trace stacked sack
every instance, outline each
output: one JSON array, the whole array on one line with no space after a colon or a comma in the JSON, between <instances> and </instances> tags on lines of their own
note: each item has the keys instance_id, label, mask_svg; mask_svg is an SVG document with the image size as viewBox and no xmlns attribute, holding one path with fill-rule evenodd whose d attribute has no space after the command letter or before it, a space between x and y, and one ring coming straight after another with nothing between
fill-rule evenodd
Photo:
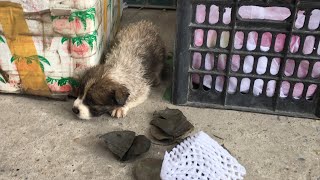
<instances>
[{"instance_id":1,"label":"stacked sack","mask_svg":"<svg viewBox=\"0 0 320 180\"><path fill-rule=\"evenodd\" d=\"M107 46L115 35L118 28L122 12L122 0L18 0L13 0L0 3L0 92L9 93L20 93L60 98L69 95L79 84L77 80L80 73L87 68L98 64Z\"/></svg>"}]
</instances>

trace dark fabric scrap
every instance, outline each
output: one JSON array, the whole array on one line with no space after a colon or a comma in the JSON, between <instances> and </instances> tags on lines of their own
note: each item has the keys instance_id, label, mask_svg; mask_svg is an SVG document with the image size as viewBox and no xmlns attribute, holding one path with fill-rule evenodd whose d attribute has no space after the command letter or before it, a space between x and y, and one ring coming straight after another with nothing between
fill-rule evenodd
<instances>
[{"instance_id":1,"label":"dark fabric scrap","mask_svg":"<svg viewBox=\"0 0 320 180\"><path fill-rule=\"evenodd\" d=\"M147 153L145 152L149 151L151 145L151 141L143 135L138 135L140 136L136 136L134 140L132 145L122 160L125 161L136 158L142 154Z\"/></svg>"},{"instance_id":2,"label":"dark fabric scrap","mask_svg":"<svg viewBox=\"0 0 320 180\"><path fill-rule=\"evenodd\" d=\"M160 177L162 162L162 160L160 159L155 159L147 158L149 159L145 159L137 163L137 164L134 168L134 169L133 173L136 180L161 180Z\"/></svg>"},{"instance_id":3,"label":"dark fabric scrap","mask_svg":"<svg viewBox=\"0 0 320 180\"><path fill-rule=\"evenodd\" d=\"M180 110L176 109L171 109L167 108L167 109L159 111L156 111L153 116L153 119L150 124L160 129L158 130L157 130L153 128L151 129L151 133L154 137L155 138L159 140L166 140L171 139L169 138L175 139L181 136L187 132L193 129L194 127L187 119Z\"/></svg>"},{"instance_id":4,"label":"dark fabric scrap","mask_svg":"<svg viewBox=\"0 0 320 180\"><path fill-rule=\"evenodd\" d=\"M123 158L130 148L135 138L135 132L129 131L113 131L115 132L110 132L103 135L99 138L103 139L107 146L110 151L121 159Z\"/></svg>"},{"instance_id":5,"label":"dark fabric scrap","mask_svg":"<svg viewBox=\"0 0 320 180\"><path fill-rule=\"evenodd\" d=\"M149 139L142 135L136 136L135 137L136 133L131 131L113 131L115 132L110 132L105 134L99 137L106 143L108 149L114 154L118 157L119 157L121 161L126 161L134 158L146 152L150 149L151 143Z\"/></svg>"}]
</instances>

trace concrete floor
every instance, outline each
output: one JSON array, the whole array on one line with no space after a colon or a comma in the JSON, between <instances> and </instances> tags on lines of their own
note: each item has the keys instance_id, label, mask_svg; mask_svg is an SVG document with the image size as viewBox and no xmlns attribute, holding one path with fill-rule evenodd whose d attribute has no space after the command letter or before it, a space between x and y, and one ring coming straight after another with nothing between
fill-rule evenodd
<instances>
[{"instance_id":1,"label":"concrete floor","mask_svg":"<svg viewBox=\"0 0 320 180\"><path fill-rule=\"evenodd\" d=\"M241 112L207 109L201 109L186 107L176 107L162 100L165 87L154 89L149 100L142 105L132 110L125 119L113 119L106 115L91 121L80 121L71 113L72 100L64 102L49 100L45 98L39 98L9 95L0 95L0 179L75 179L79 180L84 179L132 180L132 168L136 162L120 163L103 145L97 138L97 135L116 130L130 130L149 136L149 122L154 111L168 107L181 109L187 117L195 126L194 133L201 130L206 132L213 137L215 135L224 139L215 139L219 142L223 143L247 170L246 180L320 180L320 121ZM162 34L169 48L173 48L175 14L173 11L135 10L124 10L123 24L145 18L153 20L157 25L162 25ZM164 152L171 147L152 145L151 149L144 157L163 157Z\"/></svg>"}]
</instances>

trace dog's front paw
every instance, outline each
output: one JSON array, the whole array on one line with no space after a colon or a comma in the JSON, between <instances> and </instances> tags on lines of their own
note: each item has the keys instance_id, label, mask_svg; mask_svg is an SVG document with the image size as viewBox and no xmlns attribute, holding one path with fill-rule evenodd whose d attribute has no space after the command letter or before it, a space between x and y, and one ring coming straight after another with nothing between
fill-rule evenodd
<instances>
[{"instance_id":1,"label":"dog's front paw","mask_svg":"<svg viewBox=\"0 0 320 180\"><path fill-rule=\"evenodd\" d=\"M123 118L127 115L128 109L127 107L120 107L116 108L112 111L111 116L114 117L119 118Z\"/></svg>"}]
</instances>

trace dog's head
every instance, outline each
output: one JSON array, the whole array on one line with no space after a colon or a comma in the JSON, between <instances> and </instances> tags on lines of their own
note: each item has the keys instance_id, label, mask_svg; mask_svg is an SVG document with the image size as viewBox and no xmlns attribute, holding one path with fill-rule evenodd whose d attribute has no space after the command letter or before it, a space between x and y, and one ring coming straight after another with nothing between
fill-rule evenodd
<instances>
[{"instance_id":1,"label":"dog's head","mask_svg":"<svg viewBox=\"0 0 320 180\"><path fill-rule=\"evenodd\" d=\"M129 96L129 90L123 85L115 81L108 76L108 72L107 67L103 66L104 65L99 65L88 70L84 73L80 83L79 92L78 97L74 103L72 110L80 119L91 119L92 117L99 116L105 113L109 113L109 112L117 107L125 105L126 102Z\"/></svg>"}]
</instances>

